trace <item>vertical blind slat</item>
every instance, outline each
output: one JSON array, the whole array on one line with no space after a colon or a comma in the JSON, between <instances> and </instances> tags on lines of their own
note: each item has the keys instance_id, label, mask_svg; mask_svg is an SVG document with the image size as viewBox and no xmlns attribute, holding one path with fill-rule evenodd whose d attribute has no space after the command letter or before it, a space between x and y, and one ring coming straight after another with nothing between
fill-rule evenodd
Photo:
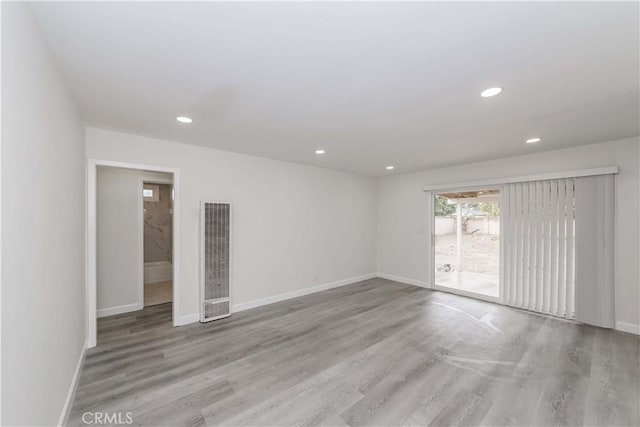
<instances>
[{"instance_id":1,"label":"vertical blind slat","mask_svg":"<svg viewBox=\"0 0 640 427\"><path fill-rule=\"evenodd\" d=\"M519 252L518 249L517 238L512 241L512 249L513 253L512 260L512 269L510 279L505 285L510 288L510 295L509 304L513 305L516 304L517 298L517 289L511 286L512 283L517 282L518 267L518 256ZM512 235L517 236L517 199L515 196L515 188L513 184L510 184L509 202L511 203L510 213L511 219L510 219Z\"/></svg>"},{"instance_id":2,"label":"vertical blind slat","mask_svg":"<svg viewBox=\"0 0 640 427\"><path fill-rule=\"evenodd\" d=\"M529 268L528 275L529 279L528 284L528 295L527 306L530 310L534 306L535 302L536 280L535 274L536 262L536 233L537 229L536 224L536 186L533 181L529 186L529 217L530 227L528 239L529 247Z\"/></svg>"},{"instance_id":3,"label":"vertical blind slat","mask_svg":"<svg viewBox=\"0 0 640 427\"><path fill-rule=\"evenodd\" d=\"M528 307L529 299L529 285L528 287L530 273L529 268L530 257L529 238L530 225L529 208L529 193L530 187L528 183L523 183L523 207L522 228L522 232L523 262L522 272L523 278L523 292L521 306Z\"/></svg>"},{"instance_id":4,"label":"vertical blind slat","mask_svg":"<svg viewBox=\"0 0 640 427\"><path fill-rule=\"evenodd\" d=\"M544 275L545 291L544 313L551 314L552 300L553 298L552 293L551 280L552 261L551 257L552 247L552 233L551 226L553 219L553 214L551 200L552 200L553 182L551 181L545 181L544 184L546 185L545 192L546 197L545 208L545 247L544 251L545 267Z\"/></svg>"},{"instance_id":5,"label":"vertical blind slat","mask_svg":"<svg viewBox=\"0 0 640 427\"><path fill-rule=\"evenodd\" d=\"M510 265L511 261L510 241L506 240L502 240L500 243L500 255L504 265L504 274L499 274L499 294L500 300L504 305L509 299L509 288L504 285L510 275L511 271ZM503 186L501 193L501 200L500 204L501 208L501 215L507 220L501 220L500 223L501 230L500 231L501 235L507 234L510 227L508 219L511 216L508 214L509 208L509 204L504 202L509 200L508 196L509 190L509 186Z\"/></svg>"},{"instance_id":6,"label":"vertical blind slat","mask_svg":"<svg viewBox=\"0 0 640 427\"><path fill-rule=\"evenodd\" d=\"M508 265L509 269L508 274L505 274L505 278L503 286L506 293L505 304L513 304L514 296L511 288L508 284L512 282L515 275L515 258L516 256L515 245L513 241L509 240L505 247L505 255L508 260ZM515 228L515 221L513 221L513 208L515 204L514 198L510 196L512 189L511 185L505 185L504 187L507 192L507 194L504 200L507 207L507 227L505 227L506 233L509 235L513 235ZM502 218L502 213L500 215Z\"/></svg>"},{"instance_id":7,"label":"vertical blind slat","mask_svg":"<svg viewBox=\"0 0 640 427\"><path fill-rule=\"evenodd\" d=\"M549 254L549 285L550 293L549 314L554 315L557 313L558 299L557 266L558 228L557 204L558 194L558 183L556 179L550 183L549 217L549 237L550 241Z\"/></svg>"},{"instance_id":8,"label":"vertical blind slat","mask_svg":"<svg viewBox=\"0 0 640 427\"><path fill-rule=\"evenodd\" d=\"M558 210L558 284L559 282L558 291L559 295L558 298L559 302L558 315L563 317L566 316L566 226L567 222L566 211L566 180L559 181Z\"/></svg>"},{"instance_id":9,"label":"vertical blind slat","mask_svg":"<svg viewBox=\"0 0 640 427\"><path fill-rule=\"evenodd\" d=\"M569 318L573 318L575 314L574 303L574 252L575 248L574 239L575 222L574 209L575 202L574 195L574 181L570 179L567 183L566 193L567 207L567 241L566 245L567 249L566 262L566 308L567 306L565 317Z\"/></svg>"},{"instance_id":10,"label":"vertical blind slat","mask_svg":"<svg viewBox=\"0 0 640 427\"><path fill-rule=\"evenodd\" d=\"M536 259L534 272L536 277L535 282L535 303L533 306L535 311L542 311L543 307L544 294L543 279L544 263L542 252L544 244L543 239L544 208L543 203L543 186L542 182L535 182L536 192L536 205L535 209L536 221L536 237L535 242L536 246L535 255Z\"/></svg>"},{"instance_id":11,"label":"vertical blind slat","mask_svg":"<svg viewBox=\"0 0 640 427\"><path fill-rule=\"evenodd\" d=\"M543 217L544 221L543 226L543 242L544 246L542 251L544 268L542 272L543 278L543 312L550 313L551 299L550 274L551 266L550 254L551 252L550 225L551 220L550 215L550 197L551 186L549 181L543 181L543 198L544 212Z\"/></svg>"},{"instance_id":12,"label":"vertical blind slat","mask_svg":"<svg viewBox=\"0 0 640 427\"><path fill-rule=\"evenodd\" d=\"M524 186L521 182L515 185L516 195L516 221L517 225L516 238L516 242L518 254L517 261L517 293L516 306L521 307L524 301L524 275L525 255L523 239L524 231L524 223L523 219L524 211Z\"/></svg>"}]
</instances>

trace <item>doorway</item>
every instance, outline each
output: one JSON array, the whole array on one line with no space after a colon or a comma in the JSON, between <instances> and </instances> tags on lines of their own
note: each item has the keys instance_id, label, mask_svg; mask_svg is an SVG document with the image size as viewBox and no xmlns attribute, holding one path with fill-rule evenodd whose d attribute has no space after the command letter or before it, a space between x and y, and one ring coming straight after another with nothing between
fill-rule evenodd
<instances>
[{"instance_id":1,"label":"doorway","mask_svg":"<svg viewBox=\"0 0 640 427\"><path fill-rule=\"evenodd\" d=\"M500 188L482 188L481 189L444 191L434 194L433 204L434 272L436 288L447 291L493 301L497 301L500 296Z\"/></svg>"},{"instance_id":2,"label":"doorway","mask_svg":"<svg viewBox=\"0 0 640 427\"><path fill-rule=\"evenodd\" d=\"M87 164L87 256L86 260L87 270L86 294L87 348L95 347L97 343L97 320L102 314L98 303L104 301L99 295L98 283L101 269L98 260L98 255L102 252L99 247L98 230L99 221L98 202L98 170L105 167L110 168L116 168L154 173L158 172L166 174L172 178L169 182L172 186L173 193L172 238L172 299L171 316L173 327L193 322L193 316L178 317L178 312L180 289L179 255L180 221L180 174L178 169L160 166L131 163L106 160L88 159ZM136 234L138 243L136 255L129 257L138 261L135 268L139 273L138 287L139 291L139 309L143 309L143 229L142 225L143 209L143 178L138 181L139 185L134 187L134 195L137 202L133 205L138 208L139 214L133 216L138 231ZM121 245L114 250L106 252L120 257ZM113 268L106 271L119 271Z\"/></svg>"},{"instance_id":3,"label":"doorway","mask_svg":"<svg viewBox=\"0 0 640 427\"><path fill-rule=\"evenodd\" d=\"M169 303L173 302L173 282L172 278L173 262L172 256L173 248L173 189L171 184L144 181L142 193L143 205L143 258L144 284L143 295L144 307Z\"/></svg>"}]
</instances>

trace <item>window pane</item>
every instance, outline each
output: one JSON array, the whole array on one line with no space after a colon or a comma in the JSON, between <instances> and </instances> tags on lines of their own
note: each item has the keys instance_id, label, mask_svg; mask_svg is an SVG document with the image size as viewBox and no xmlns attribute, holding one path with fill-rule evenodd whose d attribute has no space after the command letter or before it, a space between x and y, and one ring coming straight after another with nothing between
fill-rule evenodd
<instances>
[{"instance_id":1,"label":"window pane","mask_svg":"<svg viewBox=\"0 0 640 427\"><path fill-rule=\"evenodd\" d=\"M434 201L435 272L436 284L440 286L493 297L499 297L500 237L500 189L482 189L484 190L458 191L436 194Z\"/></svg>"}]
</instances>

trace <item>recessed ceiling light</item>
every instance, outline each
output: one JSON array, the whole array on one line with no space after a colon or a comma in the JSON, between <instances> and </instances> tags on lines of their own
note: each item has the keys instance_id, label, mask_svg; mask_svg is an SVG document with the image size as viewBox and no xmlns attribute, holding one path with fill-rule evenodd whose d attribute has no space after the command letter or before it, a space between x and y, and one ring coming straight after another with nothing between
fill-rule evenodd
<instances>
[{"instance_id":1,"label":"recessed ceiling light","mask_svg":"<svg viewBox=\"0 0 640 427\"><path fill-rule=\"evenodd\" d=\"M192 123L192 119L188 117L184 116L179 116L175 118L177 119L176 120L182 123Z\"/></svg>"},{"instance_id":2,"label":"recessed ceiling light","mask_svg":"<svg viewBox=\"0 0 640 427\"><path fill-rule=\"evenodd\" d=\"M325 154L325 150L321 149L317 149L319 150L315 150L315 154Z\"/></svg>"},{"instance_id":3,"label":"recessed ceiling light","mask_svg":"<svg viewBox=\"0 0 640 427\"><path fill-rule=\"evenodd\" d=\"M537 137L533 138L531 138L526 140L526 142L527 144L531 144L536 143L541 141L541 138Z\"/></svg>"},{"instance_id":4,"label":"recessed ceiling light","mask_svg":"<svg viewBox=\"0 0 640 427\"><path fill-rule=\"evenodd\" d=\"M392 165L388 165L390 166L386 166L386 170L393 170L396 168Z\"/></svg>"},{"instance_id":5,"label":"recessed ceiling light","mask_svg":"<svg viewBox=\"0 0 640 427\"><path fill-rule=\"evenodd\" d=\"M491 87L493 88L489 88L481 92L481 96L484 97L491 97L497 95L502 92L502 88L500 87Z\"/></svg>"}]
</instances>

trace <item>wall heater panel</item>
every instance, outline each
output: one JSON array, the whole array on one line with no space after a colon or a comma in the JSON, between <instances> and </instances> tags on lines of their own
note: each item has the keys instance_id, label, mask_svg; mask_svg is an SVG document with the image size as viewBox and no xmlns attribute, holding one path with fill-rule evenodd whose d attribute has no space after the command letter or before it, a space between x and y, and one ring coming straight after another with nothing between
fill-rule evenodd
<instances>
[{"instance_id":1,"label":"wall heater panel","mask_svg":"<svg viewBox=\"0 0 640 427\"><path fill-rule=\"evenodd\" d=\"M201 207L201 297L202 301L201 314L201 321L206 322L230 316L230 312L231 246L231 207L229 203L209 202L202 202Z\"/></svg>"}]
</instances>

